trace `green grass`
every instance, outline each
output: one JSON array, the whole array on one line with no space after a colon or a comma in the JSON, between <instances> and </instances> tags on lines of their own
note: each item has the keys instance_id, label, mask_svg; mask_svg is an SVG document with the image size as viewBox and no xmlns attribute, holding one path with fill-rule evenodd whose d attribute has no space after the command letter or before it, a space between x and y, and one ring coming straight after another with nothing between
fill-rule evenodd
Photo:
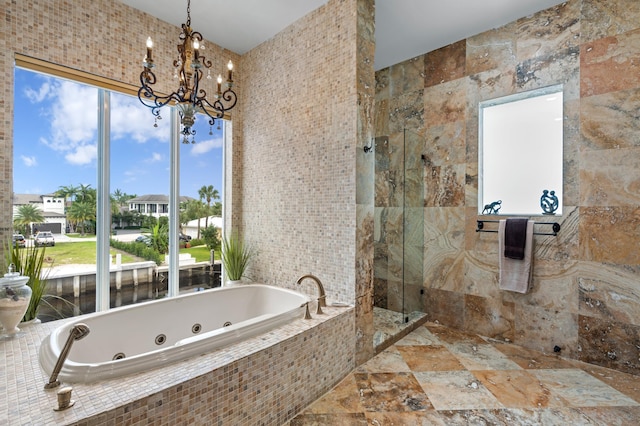
<instances>
[{"instance_id":1,"label":"green grass","mask_svg":"<svg viewBox=\"0 0 640 426\"><path fill-rule=\"evenodd\" d=\"M56 242L56 245L52 247L46 247L45 258L46 256L45 266L49 266L49 258L53 261L52 266L71 264L96 264L96 241L79 241L77 242ZM178 250L181 253L188 253L199 262L205 262L210 260L209 248L205 245L195 247L187 248ZM118 253L122 254L122 263L130 263L142 260L130 254L111 248L111 255ZM219 252L216 252L216 259L219 259Z\"/></svg>"},{"instance_id":2,"label":"green grass","mask_svg":"<svg viewBox=\"0 0 640 426\"><path fill-rule=\"evenodd\" d=\"M46 247L45 256L45 264L49 267L49 260L52 260L52 266L71 264L96 264L96 241L82 241L80 242L56 242L56 245L52 247ZM112 249L109 251L113 255L117 253L122 253L122 263L129 263L139 261L135 256Z\"/></svg>"},{"instance_id":3,"label":"green grass","mask_svg":"<svg viewBox=\"0 0 640 426\"><path fill-rule=\"evenodd\" d=\"M210 252L206 245L202 245L194 247L189 248L181 249L180 248L179 253L189 253L192 257L196 259L196 262L204 262L210 260ZM219 260L220 253L216 250L215 255L217 260Z\"/></svg>"}]
</instances>

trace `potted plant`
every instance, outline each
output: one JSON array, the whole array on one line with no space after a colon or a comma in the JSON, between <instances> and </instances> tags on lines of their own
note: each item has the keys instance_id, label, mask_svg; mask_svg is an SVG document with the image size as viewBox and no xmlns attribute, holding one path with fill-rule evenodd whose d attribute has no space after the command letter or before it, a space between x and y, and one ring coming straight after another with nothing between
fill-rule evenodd
<instances>
[{"instance_id":1,"label":"potted plant","mask_svg":"<svg viewBox=\"0 0 640 426\"><path fill-rule=\"evenodd\" d=\"M222 242L222 250L221 259L225 274L229 282L226 284L231 285L237 284L243 277L246 269L253 255L253 251L248 245L244 243L238 232L232 231L228 237L223 237Z\"/></svg>"},{"instance_id":2,"label":"potted plant","mask_svg":"<svg viewBox=\"0 0 640 426\"><path fill-rule=\"evenodd\" d=\"M46 277L42 277L42 267L44 263L45 255L45 247L40 248L33 245L22 248L18 246L9 245L5 247L6 265L13 263L15 266L15 270L24 276L28 276L29 280L27 284L32 290L32 295L28 307L21 322L27 322L36 320L37 318L39 307L46 290L47 282Z\"/></svg>"}]
</instances>

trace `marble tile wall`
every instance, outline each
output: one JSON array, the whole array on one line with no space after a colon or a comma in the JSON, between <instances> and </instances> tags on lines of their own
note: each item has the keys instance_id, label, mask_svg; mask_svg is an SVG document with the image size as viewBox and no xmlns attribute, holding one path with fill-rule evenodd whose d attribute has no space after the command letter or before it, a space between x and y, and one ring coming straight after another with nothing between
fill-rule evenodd
<instances>
[{"instance_id":1,"label":"marble tile wall","mask_svg":"<svg viewBox=\"0 0 640 426\"><path fill-rule=\"evenodd\" d=\"M557 344L565 356L640 375L640 193L640 147L637 139L640 107L640 3L634 0L573 0L376 72L376 141L375 260L375 302L389 305L399 285L394 279L394 243L388 236L402 231L402 221L394 211L393 154L402 148L401 131L407 127L422 137L421 155L425 155L423 191L424 213L423 301L425 313L433 321L550 353ZM496 234L476 233L478 178L478 101L560 83L564 84L564 213L555 219L563 225L558 237L535 237L533 290L526 295L498 290L498 258Z\"/></svg>"}]
</instances>

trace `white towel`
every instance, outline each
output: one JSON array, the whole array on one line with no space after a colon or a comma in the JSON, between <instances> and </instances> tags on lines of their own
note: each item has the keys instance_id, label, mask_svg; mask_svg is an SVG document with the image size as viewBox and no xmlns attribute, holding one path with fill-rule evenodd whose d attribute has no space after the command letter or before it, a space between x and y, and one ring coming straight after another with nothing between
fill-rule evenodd
<instances>
[{"instance_id":1,"label":"white towel","mask_svg":"<svg viewBox=\"0 0 640 426\"><path fill-rule=\"evenodd\" d=\"M524 259L520 260L508 258L504 256L504 237L506 221L503 219L499 221L498 237L499 243L499 289L523 293L527 293L531 286L532 269L533 258L532 254L533 240L533 227L534 221L530 220L527 223L525 248L524 251Z\"/></svg>"}]
</instances>

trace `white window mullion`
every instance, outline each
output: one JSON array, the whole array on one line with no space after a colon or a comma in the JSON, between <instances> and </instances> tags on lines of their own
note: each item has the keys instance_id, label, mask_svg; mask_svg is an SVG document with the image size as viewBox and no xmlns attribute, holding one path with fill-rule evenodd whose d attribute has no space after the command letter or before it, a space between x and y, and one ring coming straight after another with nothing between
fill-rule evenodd
<instances>
[{"instance_id":1,"label":"white window mullion","mask_svg":"<svg viewBox=\"0 0 640 426\"><path fill-rule=\"evenodd\" d=\"M179 199L180 175L180 142L178 109L175 107L171 107L171 127L170 168L169 220L169 256L168 297L173 297L179 295L179 240L178 236L179 218Z\"/></svg>"},{"instance_id":2,"label":"white window mullion","mask_svg":"<svg viewBox=\"0 0 640 426\"><path fill-rule=\"evenodd\" d=\"M96 237L97 260L96 279L96 312L108 310L110 305L110 228L111 223L110 204L110 92L104 89L98 89L98 141L97 178Z\"/></svg>"}]
</instances>

